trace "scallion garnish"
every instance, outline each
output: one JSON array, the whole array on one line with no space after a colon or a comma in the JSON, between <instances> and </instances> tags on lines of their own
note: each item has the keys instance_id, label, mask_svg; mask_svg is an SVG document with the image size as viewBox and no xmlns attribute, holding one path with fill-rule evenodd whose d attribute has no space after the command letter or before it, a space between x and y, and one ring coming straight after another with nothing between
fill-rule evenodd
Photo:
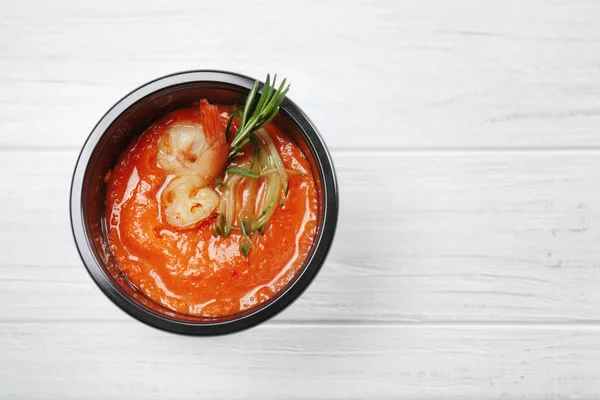
<instances>
[{"instance_id":1,"label":"scallion garnish","mask_svg":"<svg viewBox=\"0 0 600 400\"><path fill-rule=\"evenodd\" d=\"M255 179L259 177L259 175L249 170L244 169L240 168L233 167L231 168L227 168L226 172L233 174L241 175L246 177Z\"/></svg>"},{"instance_id":2,"label":"scallion garnish","mask_svg":"<svg viewBox=\"0 0 600 400\"><path fill-rule=\"evenodd\" d=\"M228 238L232 229L241 231L243 237L239 247L243 255L247 257L253 246L253 238L259 233L264 233L265 226L281 203L282 191L287 194L288 186L288 175L277 149L268 132L263 128L275 118L289 89L285 79L276 88L276 75L271 83L270 74L267 78L259 95L259 81L252 86L242 110L235 108L230 109L231 115L227 121L226 136L229 143L229 158L231 163L224 180L220 182L221 196L220 213L215 222L215 233ZM239 125L233 135L233 121L234 117ZM252 149L241 151L248 143L253 143ZM251 156L242 157L251 150Z\"/></svg>"}]
</instances>

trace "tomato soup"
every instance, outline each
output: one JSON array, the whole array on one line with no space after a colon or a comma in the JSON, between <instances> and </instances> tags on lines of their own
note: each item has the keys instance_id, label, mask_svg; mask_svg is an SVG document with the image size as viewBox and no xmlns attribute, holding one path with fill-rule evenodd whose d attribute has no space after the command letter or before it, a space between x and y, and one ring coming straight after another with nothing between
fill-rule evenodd
<instances>
[{"instance_id":1,"label":"tomato soup","mask_svg":"<svg viewBox=\"0 0 600 400\"><path fill-rule=\"evenodd\" d=\"M195 316L218 317L233 315L255 307L271 298L284 288L298 273L310 251L316 234L318 202L315 184L307 159L294 142L272 123L264 127L289 173L287 188L281 188L280 203L267 224L252 235L253 247L246 255L242 249L243 233L235 229L227 236L215 234L215 222L219 215L218 210L192 227L173 226L164 215L164 189L173 179L173 173L161 167L159 146L167 130L179 123L203 122L196 106L175 111L155 123L134 140L122 153L112 171L107 175L106 224L110 247L120 269L130 282L153 301L177 312ZM208 186L207 191L219 191L219 178L209 181L196 180L198 185ZM218 121L227 121L228 108L219 105L218 110L224 117Z\"/></svg>"}]
</instances>

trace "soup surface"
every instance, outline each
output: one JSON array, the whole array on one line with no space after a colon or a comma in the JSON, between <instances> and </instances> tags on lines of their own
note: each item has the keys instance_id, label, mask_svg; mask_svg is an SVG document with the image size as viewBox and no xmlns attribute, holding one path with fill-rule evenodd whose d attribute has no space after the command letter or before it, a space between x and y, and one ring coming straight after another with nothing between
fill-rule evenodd
<instances>
[{"instance_id":1,"label":"soup surface","mask_svg":"<svg viewBox=\"0 0 600 400\"><path fill-rule=\"evenodd\" d=\"M285 287L298 272L311 249L316 234L318 202L315 185L309 165L303 153L287 135L271 123L265 127L277 150L285 167L290 171L287 194L282 188L281 202L262 233L254 233L252 250L245 256L240 247L244 237L239 230L233 230L228 237L215 235L213 226L218 213L214 213L192 228L177 227L169 223L161 206L162 191L173 176L162 168L158 161L160 140L171 126L184 123L199 123L201 117L196 106L172 112L148 128L124 150L114 168L107 176L106 223L110 245L118 266L131 283L152 300L174 311L196 316L217 317L232 315L254 307L266 301ZM218 105L218 109L226 122L229 108ZM208 183L218 191L218 181Z\"/></svg>"}]
</instances>

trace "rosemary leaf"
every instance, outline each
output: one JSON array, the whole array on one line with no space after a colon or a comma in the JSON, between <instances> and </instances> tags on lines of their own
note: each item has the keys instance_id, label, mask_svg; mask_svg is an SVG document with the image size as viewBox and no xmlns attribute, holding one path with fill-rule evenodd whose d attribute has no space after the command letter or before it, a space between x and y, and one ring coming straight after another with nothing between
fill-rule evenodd
<instances>
[{"instance_id":1,"label":"rosemary leaf","mask_svg":"<svg viewBox=\"0 0 600 400\"><path fill-rule=\"evenodd\" d=\"M233 112L229 117L225 132L226 137L226 141L229 142L231 137L231 129L232 123L234 116Z\"/></svg>"},{"instance_id":2,"label":"rosemary leaf","mask_svg":"<svg viewBox=\"0 0 600 400\"><path fill-rule=\"evenodd\" d=\"M241 246L241 250L244 256L247 256L249 253L251 249L251 245L248 239L245 239Z\"/></svg>"},{"instance_id":3,"label":"rosemary leaf","mask_svg":"<svg viewBox=\"0 0 600 400\"><path fill-rule=\"evenodd\" d=\"M253 103L258 90L259 83L257 80L252 87L249 94L248 94L244 108L244 110L242 120L242 125L243 127L246 123L247 119L252 110Z\"/></svg>"},{"instance_id":4,"label":"rosemary leaf","mask_svg":"<svg viewBox=\"0 0 600 400\"><path fill-rule=\"evenodd\" d=\"M245 221L241 221L240 228L241 226L241 230L244 236L248 237L249 236L247 228L246 223Z\"/></svg>"}]
</instances>

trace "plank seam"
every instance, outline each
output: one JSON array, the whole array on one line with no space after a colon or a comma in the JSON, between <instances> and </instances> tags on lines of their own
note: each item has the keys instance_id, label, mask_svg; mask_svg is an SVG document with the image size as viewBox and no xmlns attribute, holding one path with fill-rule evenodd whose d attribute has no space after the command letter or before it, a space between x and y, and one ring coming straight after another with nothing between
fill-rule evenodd
<instances>
[{"instance_id":1,"label":"plank seam","mask_svg":"<svg viewBox=\"0 0 600 400\"><path fill-rule=\"evenodd\" d=\"M495 153L502 154L568 154L572 153L583 154L600 154L600 146L524 146L520 147L504 146L474 147L429 147L425 146L411 147L391 147L387 148L367 147L354 148L346 147L333 147L328 148L333 155L358 155L371 154L376 155L381 154L400 155L404 154L413 155L421 155L444 154L452 155L471 154L491 154ZM48 146L0 145L0 152L27 153L44 153L79 152L82 147L74 146Z\"/></svg>"}]
</instances>

